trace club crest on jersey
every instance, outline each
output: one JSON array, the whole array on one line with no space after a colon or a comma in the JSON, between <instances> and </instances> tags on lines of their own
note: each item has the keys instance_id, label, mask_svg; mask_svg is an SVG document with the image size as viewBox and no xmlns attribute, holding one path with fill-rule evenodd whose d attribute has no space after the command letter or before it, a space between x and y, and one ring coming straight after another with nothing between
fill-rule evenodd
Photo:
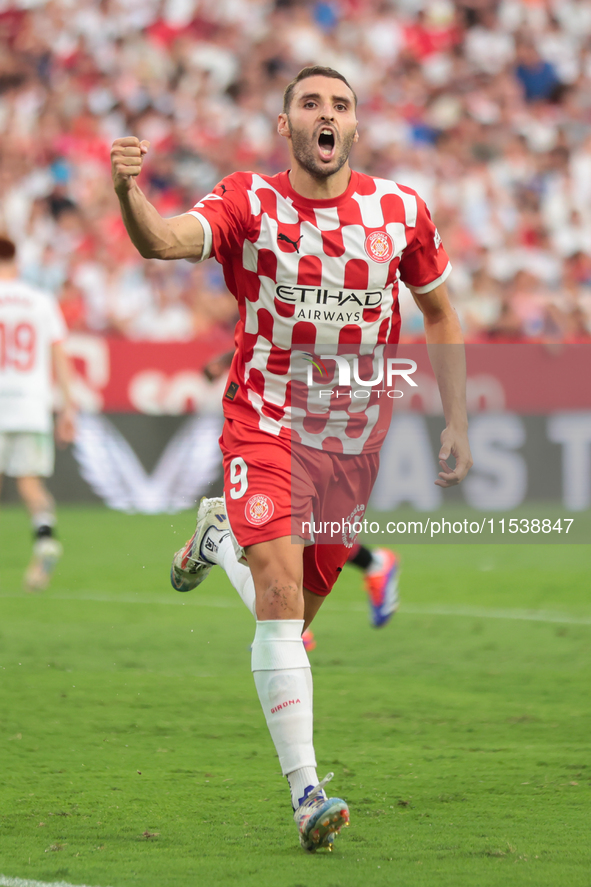
<instances>
[{"instance_id":1,"label":"club crest on jersey","mask_svg":"<svg viewBox=\"0 0 591 887\"><path fill-rule=\"evenodd\" d=\"M370 258L379 263L389 262L392 258L394 254L394 244L391 236L386 231L377 231L369 234L365 241L365 251Z\"/></svg>"},{"instance_id":2,"label":"club crest on jersey","mask_svg":"<svg viewBox=\"0 0 591 887\"><path fill-rule=\"evenodd\" d=\"M248 499L245 506L245 516L247 521L251 524L257 526L264 524L274 515L274 503L269 497L264 494L255 494Z\"/></svg>"}]
</instances>

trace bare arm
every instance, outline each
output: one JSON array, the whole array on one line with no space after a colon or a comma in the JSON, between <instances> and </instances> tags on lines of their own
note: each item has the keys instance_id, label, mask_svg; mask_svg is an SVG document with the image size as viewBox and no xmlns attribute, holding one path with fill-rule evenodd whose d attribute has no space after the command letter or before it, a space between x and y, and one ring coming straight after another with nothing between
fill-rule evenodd
<instances>
[{"instance_id":1,"label":"bare arm","mask_svg":"<svg viewBox=\"0 0 591 887\"><path fill-rule=\"evenodd\" d=\"M181 258L199 260L202 254L204 239L203 227L197 218L189 214L164 219L144 195L137 183L137 178L141 171L143 159L149 148L149 142L145 141L140 142L136 137L127 137L115 140L111 150L111 163L114 188L120 203L122 217L131 240L143 258L174 259Z\"/></svg>"},{"instance_id":2,"label":"bare arm","mask_svg":"<svg viewBox=\"0 0 591 887\"><path fill-rule=\"evenodd\" d=\"M73 442L75 435L75 409L71 395L70 380L70 370L69 359L60 343L53 343L52 348L52 359L54 375L60 391L62 401L58 413L56 425L56 436L58 441L64 444Z\"/></svg>"},{"instance_id":3,"label":"bare arm","mask_svg":"<svg viewBox=\"0 0 591 887\"><path fill-rule=\"evenodd\" d=\"M467 432L468 426L466 407L466 374L465 353L461 328L456 312L450 302L445 283L427 293L419 294L410 289L417 304L423 314L426 338L430 359L438 384L447 425L441 435L441 449L439 455L441 470L435 483L443 487L456 485L465 477L472 464ZM446 463L450 456L454 456L456 464L453 469Z\"/></svg>"},{"instance_id":4,"label":"bare arm","mask_svg":"<svg viewBox=\"0 0 591 887\"><path fill-rule=\"evenodd\" d=\"M214 382L219 378L230 368L234 355L234 350L231 350L209 361L203 368L203 372L209 382Z\"/></svg>"}]
</instances>

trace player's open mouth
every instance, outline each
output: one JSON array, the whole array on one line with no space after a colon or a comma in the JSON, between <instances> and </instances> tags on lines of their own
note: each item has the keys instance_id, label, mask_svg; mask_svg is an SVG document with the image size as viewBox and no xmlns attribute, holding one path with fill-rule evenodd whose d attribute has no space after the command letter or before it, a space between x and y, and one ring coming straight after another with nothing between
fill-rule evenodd
<instances>
[{"instance_id":1,"label":"player's open mouth","mask_svg":"<svg viewBox=\"0 0 591 887\"><path fill-rule=\"evenodd\" d=\"M327 128L321 130L318 139L319 151L322 159L329 160L333 157L335 150L335 136L332 130Z\"/></svg>"}]
</instances>

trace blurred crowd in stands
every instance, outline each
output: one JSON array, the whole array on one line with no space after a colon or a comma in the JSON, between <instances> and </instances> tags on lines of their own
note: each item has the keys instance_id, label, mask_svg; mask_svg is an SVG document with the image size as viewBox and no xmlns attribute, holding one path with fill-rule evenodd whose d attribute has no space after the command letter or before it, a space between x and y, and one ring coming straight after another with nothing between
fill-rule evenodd
<instances>
[{"instance_id":1,"label":"blurred crowd in stands","mask_svg":"<svg viewBox=\"0 0 591 887\"><path fill-rule=\"evenodd\" d=\"M219 326L233 327L236 313L216 263L162 263L140 259L125 234L110 182L109 151L113 138L131 134L152 142L141 185L162 214L173 215L188 209L224 176L238 168L274 173L287 166L287 151L274 130L285 84L307 63L330 65L345 74L359 95L360 140L351 159L355 168L411 186L428 202L454 267L449 286L469 342L591 342L591 1L583 0L193 0L0 0L0 224L17 243L23 277L55 292L71 329L142 339L188 339ZM401 293L405 340L421 336L422 322L408 291Z\"/></svg>"}]
</instances>

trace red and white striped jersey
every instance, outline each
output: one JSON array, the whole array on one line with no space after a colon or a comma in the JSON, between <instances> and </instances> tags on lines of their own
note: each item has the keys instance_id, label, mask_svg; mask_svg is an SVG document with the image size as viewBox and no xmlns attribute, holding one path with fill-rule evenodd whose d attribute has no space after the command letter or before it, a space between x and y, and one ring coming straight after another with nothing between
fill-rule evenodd
<instances>
[{"instance_id":1,"label":"red and white striped jersey","mask_svg":"<svg viewBox=\"0 0 591 887\"><path fill-rule=\"evenodd\" d=\"M227 287L237 300L239 309L235 355L224 400L225 416L275 435L294 435L309 446L336 452L354 453L378 450L384 436L375 434L376 420L371 418L371 402L324 407L327 414L315 430L304 430L300 405L295 409L293 397L294 360L303 353L320 354L328 348L341 354L396 344L399 336L398 278L423 294L445 281L452 268L424 202L412 189L353 171L346 192L333 199L313 200L300 196L290 185L288 171L272 177L241 171L227 177L190 211L204 227L203 259L214 256L222 266ZM310 409L316 416L319 408L317 401Z\"/></svg>"}]
</instances>

